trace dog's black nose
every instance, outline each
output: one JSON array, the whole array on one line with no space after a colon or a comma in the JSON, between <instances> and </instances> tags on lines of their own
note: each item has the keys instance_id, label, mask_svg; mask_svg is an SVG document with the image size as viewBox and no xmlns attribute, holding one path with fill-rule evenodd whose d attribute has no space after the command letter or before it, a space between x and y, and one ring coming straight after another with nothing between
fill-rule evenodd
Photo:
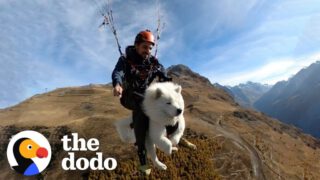
<instances>
[{"instance_id":1,"label":"dog's black nose","mask_svg":"<svg viewBox=\"0 0 320 180\"><path fill-rule=\"evenodd\" d=\"M177 109L177 115L180 115L182 111L182 109Z\"/></svg>"}]
</instances>

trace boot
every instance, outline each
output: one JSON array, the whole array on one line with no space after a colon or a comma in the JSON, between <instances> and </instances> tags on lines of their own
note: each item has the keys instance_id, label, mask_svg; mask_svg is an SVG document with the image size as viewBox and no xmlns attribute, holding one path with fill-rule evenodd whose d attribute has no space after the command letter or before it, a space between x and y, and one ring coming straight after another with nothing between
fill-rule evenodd
<instances>
[{"instance_id":1,"label":"boot","mask_svg":"<svg viewBox=\"0 0 320 180\"><path fill-rule=\"evenodd\" d=\"M143 173L144 175L149 176L151 173L151 168L147 165L142 165L139 167L139 171Z\"/></svg>"},{"instance_id":2,"label":"boot","mask_svg":"<svg viewBox=\"0 0 320 180\"><path fill-rule=\"evenodd\" d=\"M144 174L148 176L148 174L149 176L151 172L151 168L147 165L146 151L144 150L138 150L138 153L140 164L139 170Z\"/></svg>"}]
</instances>

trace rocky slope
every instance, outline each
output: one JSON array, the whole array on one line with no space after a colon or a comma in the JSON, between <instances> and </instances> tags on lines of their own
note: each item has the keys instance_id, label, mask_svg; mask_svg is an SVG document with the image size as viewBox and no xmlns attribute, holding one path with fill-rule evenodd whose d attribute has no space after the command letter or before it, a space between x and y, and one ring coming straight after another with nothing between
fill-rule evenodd
<instances>
[{"instance_id":1,"label":"rocky slope","mask_svg":"<svg viewBox=\"0 0 320 180\"><path fill-rule=\"evenodd\" d=\"M320 63L319 61L312 64L308 67L303 69L287 81L283 81L279 82L268 92L259 99L254 105L257 109L288 124L292 124L304 130L304 132L309 133L317 137L320 137L320 93Z\"/></svg>"}]
</instances>

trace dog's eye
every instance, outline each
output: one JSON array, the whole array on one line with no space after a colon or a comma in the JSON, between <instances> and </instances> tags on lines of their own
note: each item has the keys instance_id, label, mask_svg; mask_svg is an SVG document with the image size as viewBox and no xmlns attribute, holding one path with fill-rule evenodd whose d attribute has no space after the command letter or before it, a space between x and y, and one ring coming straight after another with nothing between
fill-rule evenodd
<instances>
[{"instance_id":1,"label":"dog's eye","mask_svg":"<svg viewBox=\"0 0 320 180\"><path fill-rule=\"evenodd\" d=\"M165 104L171 105L171 102L169 102Z\"/></svg>"}]
</instances>

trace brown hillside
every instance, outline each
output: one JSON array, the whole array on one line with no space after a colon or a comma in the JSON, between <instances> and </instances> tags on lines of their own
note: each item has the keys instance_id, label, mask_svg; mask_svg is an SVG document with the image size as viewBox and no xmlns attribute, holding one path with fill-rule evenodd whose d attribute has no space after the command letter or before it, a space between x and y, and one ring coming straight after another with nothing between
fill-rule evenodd
<instances>
[{"instance_id":1,"label":"brown hillside","mask_svg":"<svg viewBox=\"0 0 320 180\"><path fill-rule=\"evenodd\" d=\"M183 147L179 147L179 151L169 156L158 152L159 157L168 167L168 171L161 171L154 169L148 179L176 179L180 178L187 179L197 178L202 179L320 179L320 142L311 136L303 134L299 129L283 124L258 112L244 109L237 105L229 95L223 91L212 86L208 80L182 65L169 68L169 74L173 77L174 81L182 85L186 108L185 115L187 126L185 137L198 146L196 151ZM134 145L122 143L116 133L113 122L128 116L130 112L121 107L117 98L112 96L112 87L108 85L88 85L90 86L61 88L44 94L34 96L15 106L0 111L0 171L0 179L21 179L20 175L11 170L6 159L6 149L10 136L24 129L34 129L44 134L50 141L54 155L50 165L38 178L51 179L108 179L113 178L124 179L139 178L143 177L137 170L138 165ZM64 135L75 131L83 138L97 138L100 142L99 152L103 152L105 157L115 157L118 162L118 168L113 171L63 171L60 164L61 159L67 155L62 149L60 138ZM93 157L94 152L86 153L76 153L77 156Z\"/></svg>"}]
</instances>

